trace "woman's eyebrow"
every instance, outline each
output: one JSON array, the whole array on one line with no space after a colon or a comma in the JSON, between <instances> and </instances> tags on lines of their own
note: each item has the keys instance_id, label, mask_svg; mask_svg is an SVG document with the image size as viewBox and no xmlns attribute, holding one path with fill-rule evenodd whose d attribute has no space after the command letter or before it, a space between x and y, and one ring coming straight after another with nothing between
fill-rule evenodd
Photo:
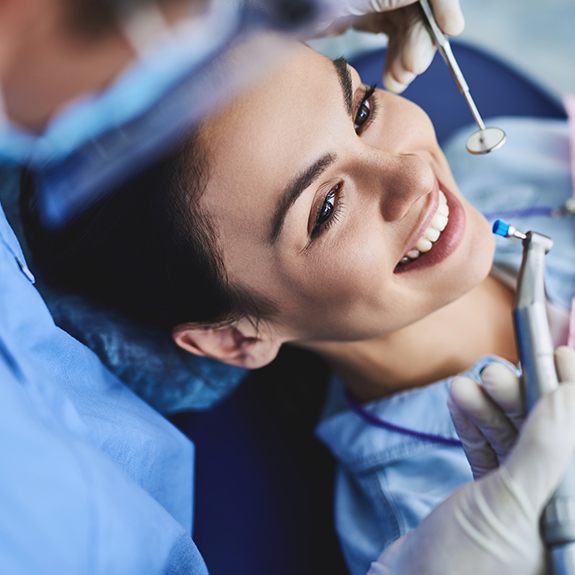
<instances>
[{"instance_id":1,"label":"woman's eyebrow","mask_svg":"<svg viewBox=\"0 0 575 575\"><path fill-rule=\"evenodd\" d=\"M353 92L352 87L352 79L347 60L343 56L332 61L338 76L343 95L345 105L348 115L352 116L352 96Z\"/></svg>"},{"instance_id":2,"label":"woman's eyebrow","mask_svg":"<svg viewBox=\"0 0 575 575\"><path fill-rule=\"evenodd\" d=\"M272 219L271 231L269 237L269 243L274 244L277 240L281 232L287 213L304 190L308 188L336 159L336 155L328 153L317 160L291 182L284 190L281 195ZM352 78L346 58L340 57L332 61L336 71L342 91L345 107L349 116L353 119L352 104L353 93L352 86Z\"/></svg>"},{"instance_id":3,"label":"woman's eyebrow","mask_svg":"<svg viewBox=\"0 0 575 575\"><path fill-rule=\"evenodd\" d=\"M336 155L328 153L318 159L305 170L294 178L286 187L280 196L273 218L269 240L270 244L275 243L281 232L287 213L302 193L306 189L336 160Z\"/></svg>"}]
</instances>

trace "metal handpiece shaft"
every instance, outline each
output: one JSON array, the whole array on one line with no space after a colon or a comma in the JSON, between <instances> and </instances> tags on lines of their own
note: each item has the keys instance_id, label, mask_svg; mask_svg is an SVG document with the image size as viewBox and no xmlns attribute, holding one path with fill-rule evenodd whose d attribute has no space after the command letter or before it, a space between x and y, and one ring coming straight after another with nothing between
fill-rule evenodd
<instances>
[{"instance_id":1,"label":"metal handpiece shaft","mask_svg":"<svg viewBox=\"0 0 575 575\"><path fill-rule=\"evenodd\" d=\"M471 95L469 87L457 62L451 48L450 43L437 24L428 0L418 0L430 33L437 47L460 91L464 97L469 108L477 124L482 131L486 128L483 120Z\"/></svg>"},{"instance_id":2,"label":"metal handpiece shaft","mask_svg":"<svg viewBox=\"0 0 575 575\"><path fill-rule=\"evenodd\" d=\"M544 257L553 244L549 237L528 231L523 240L523 258L519 275L515 309L514 314L515 334L522 368L522 378L529 411L541 396L552 391L559 385L554 363L553 346L546 310L544 283ZM544 510L541 520L542 535L549 552L550 572L556 575L575 575L575 463L572 463L565 476Z\"/></svg>"},{"instance_id":3,"label":"metal handpiece shaft","mask_svg":"<svg viewBox=\"0 0 575 575\"><path fill-rule=\"evenodd\" d=\"M528 231L523 242L524 252L518 282L514 315L516 339L523 372L522 378L526 393L527 409L530 410L539 398L557 387L558 381L554 363L554 349L547 318L544 287L544 256L552 244L550 238Z\"/></svg>"}]
</instances>

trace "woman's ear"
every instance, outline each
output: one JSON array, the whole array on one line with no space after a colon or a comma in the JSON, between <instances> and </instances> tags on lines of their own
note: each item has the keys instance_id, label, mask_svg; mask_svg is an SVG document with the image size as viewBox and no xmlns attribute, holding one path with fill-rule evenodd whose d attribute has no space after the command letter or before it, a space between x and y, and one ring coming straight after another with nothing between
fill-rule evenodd
<instances>
[{"instance_id":1,"label":"woman's ear","mask_svg":"<svg viewBox=\"0 0 575 575\"><path fill-rule=\"evenodd\" d=\"M213 326L200 326L193 324L181 324L172 329L172 337L176 344L186 351L201 356L209 357L225 363L250 369L255 369L265 366L275 358L283 342L271 329L256 329L254 323L245 317L228 324Z\"/></svg>"}]
</instances>

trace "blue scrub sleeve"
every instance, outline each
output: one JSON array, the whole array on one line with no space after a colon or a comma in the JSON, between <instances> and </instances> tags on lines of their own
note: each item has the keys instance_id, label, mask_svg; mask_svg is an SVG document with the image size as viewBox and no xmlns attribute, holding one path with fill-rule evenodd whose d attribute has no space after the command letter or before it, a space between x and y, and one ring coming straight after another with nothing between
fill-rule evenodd
<instances>
[{"instance_id":1,"label":"blue scrub sleeve","mask_svg":"<svg viewBox=\"0 0 575 575\"><path fill-rule=\"evenodd\" d=\"M137 397L111 374L91 351L56 326L36 289L18 243L0 208L0 574L71 574L141 574L207 575L207 569L191 537L194 446L167 421ZM0 172L0 185L18 182Z\"/></svg>"}]
</instances>

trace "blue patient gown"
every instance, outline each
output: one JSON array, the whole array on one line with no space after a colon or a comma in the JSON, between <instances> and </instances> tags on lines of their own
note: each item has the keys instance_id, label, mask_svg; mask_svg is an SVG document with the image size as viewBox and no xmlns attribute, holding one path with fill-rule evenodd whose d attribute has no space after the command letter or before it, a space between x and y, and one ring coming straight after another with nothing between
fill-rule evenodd
<instances>
[{"instance_id":1,"label":"blue patient gown","mask_svg":"<svg viewBox=\"0 0 575 575\"><path fill-rule=\"evenodd\" d=\"M409 434L375 426L349 407L342 390L341 383L335 380L323 420L316 431L338 460L336 484L336 527L351 575L365 575L370 565L388 545L418 525L426 515L459 487L473 478L446 406L451 377L425 386L401 392L363 406L372 416L415 433ZM546 288L549 312L553 312L556 343L565 343L567 312L575 292L575 215L560 215L552 210L562 207L573 192L569 161L570 145L567 124L560 120L501 119L493 123L504 127L509 141L500 151L485 157L472 157L465 150L466 130L447 147L446 155L463 194L489 218L504 217L521 230L532 229L552 236L555 244L546 260ZM494 262L494 273L503 280L516 275L521 257L521 246L517 243L499 237ZM477 380L483 367L493 362L508 363L498 357L483 357L464 374Z\"/></svg>"},{"instance_id":2,"label":"blue patient gown","mask_svg":"<svg viewBox=\"0 0 575 575\"><path fill-rule=\"evenodd\" d=\"M109 373L91 351L54 325L48 310L34 286L19 245L0 206L0 573L13 575L162 574L206 575L207 569L191 537L194 451L191 442ZM12 185L17 194L17 175L0 172L0 185Z\"/></svg>"}]
</instances>

